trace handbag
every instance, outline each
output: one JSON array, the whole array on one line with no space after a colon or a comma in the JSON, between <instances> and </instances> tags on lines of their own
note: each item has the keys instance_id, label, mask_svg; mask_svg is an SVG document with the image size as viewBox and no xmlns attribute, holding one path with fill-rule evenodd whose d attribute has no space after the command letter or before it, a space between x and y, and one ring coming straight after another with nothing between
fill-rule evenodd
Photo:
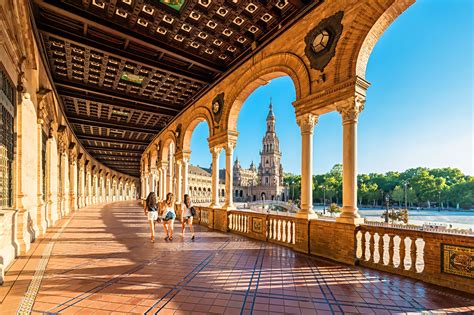
<instances>
[{"instance_id":1,"label":"handbag","mask_svg":"<svg viewBox=\"0 0 474 315\"><path fill-rule=\"evenodd\" d=\"M191 214L193 217L196 216L196 209L193 207L190 208Z\"/></svg>"}]
</instances>

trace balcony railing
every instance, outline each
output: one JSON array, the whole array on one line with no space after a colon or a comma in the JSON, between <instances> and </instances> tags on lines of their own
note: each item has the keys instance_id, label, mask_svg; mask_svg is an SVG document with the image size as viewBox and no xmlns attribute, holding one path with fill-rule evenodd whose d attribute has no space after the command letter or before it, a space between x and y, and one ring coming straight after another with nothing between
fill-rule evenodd
<instances>
[{"instance_id":1,"label":"balcony railing","mask_svg":"<svg viewBox=\"0 0 474 315\"><path fill-rule=\"evenodd\" d=\"M196 206L197 213L194 222L215 230L234 233L262 241L266 241L288 247L300 252L321 256L338 261L362 266L413 278L467 292L474 293L472 263L467 268L464 274L452 272L446 269L447 259L453 259L442 250L447 246L451 248L459 248L471 253L467 258L472 260L472 253L474 249L474 236L467 231L430 229L425 227L408 225L389 225L385 223L369 222L356 227L346 224L336 222L334 218L303 219L288 213L273 214L269 213L259 213L248 210L227 210Z\"/></svg>"}]
</instances>

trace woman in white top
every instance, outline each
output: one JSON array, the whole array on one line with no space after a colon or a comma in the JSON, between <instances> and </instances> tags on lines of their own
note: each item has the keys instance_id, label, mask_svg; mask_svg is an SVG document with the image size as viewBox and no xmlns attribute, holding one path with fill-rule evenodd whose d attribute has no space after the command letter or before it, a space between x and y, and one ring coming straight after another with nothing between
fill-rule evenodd
<instances>
[{"instance_id":1,"label":"woman in white top","mask_svg":"<svg viewBox=\"0 0 474 315\"><path fill-rule=\"evenodd\" d=\"M186 223L189 225L189 228L192 234L192 236L191 240L194 240L195 238L193 226L193 215L191 209L192 208L190 196L186 193L184 196L184 201L181 205L181 213L182 233L182 237L184 238Z\"/></svg>"},{"instance_id":2,"label":"woman in white top","mask_svg":"<svg viewBox=\"0 0 474 315\"><path fill-rule=\"evenodd\" d=\"M163 222L164 230L166 234L165 240L173 240L174 221L176 217L175 211L174 208L175 201L174 200L174 196L172 193L168 193L166 199L166 200L163 206L164 207L163 212Z\"/></svg>"}]
</instances>

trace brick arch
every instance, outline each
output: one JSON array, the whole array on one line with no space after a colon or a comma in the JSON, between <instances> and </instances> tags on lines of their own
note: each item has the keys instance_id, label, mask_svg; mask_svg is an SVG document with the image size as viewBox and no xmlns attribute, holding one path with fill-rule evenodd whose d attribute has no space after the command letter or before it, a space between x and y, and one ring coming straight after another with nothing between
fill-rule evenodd
<instances>
[{"instance_id":1,"label":"brick arch","mask_svg":"<svg viewBox=\"0 0 474 315\"><path fill-rule=\"evenodd\" d=\"M252 66L244 73L240 77L235 83L230 91L225 94L225 104L223 116L223 130L227 130L236 131L238 115L244 102L251 93L256 89L267 82L275 78L283 76L288 76L293 80L297 100L305 97L311 94L310 75L303 61L296 55L289 53L279 53L267 57L259 61Z\"/></svg>"},{"instance_id":2,"label":"brick arch","mask_svg":"<svg viewBox=\"0 0 474 315\"><path fill-rule=\"evenodd\" d=\"M159 157L161 161L168 161L169 147L172 142L176 147L176 139L175 134L173 131L169 130L163 135L163 140L161 141L162 145L161 149L160 147L161 156Z\"/></svg>"},{"instance_id":3,"label":"brick arch","mask_svg":"<svg viewBox=\"0 0 474 315\"><path fill-rule=\"evenodd\" d=\"M198 124L202 122L206 122L209 129L209 136L212 136L214 127L212 115L208 108L204 107L200 107L193 111L192 112L192 119L183 127L182 134L183 134L181 148L185 151L190 151L191 140L194 130Z\"/></svg>"},{"instance_id":4,"label":"brick arch","mask_svg":"<svg viewBox=\"0 0 474 315\"><path fill-rule=\"evenodd\" d=\"M339 51L336 58L336 67L335 84L357 76L365 79L366 70L367 64L373 49L385 30L391 25L391 23L417 0L397 0L388 2L383 0L369 0L357 10L360 11L353 20L348 22L348 29L344 30L345 35L341 39L338 49Z\"/></svg>"}]
</instances>

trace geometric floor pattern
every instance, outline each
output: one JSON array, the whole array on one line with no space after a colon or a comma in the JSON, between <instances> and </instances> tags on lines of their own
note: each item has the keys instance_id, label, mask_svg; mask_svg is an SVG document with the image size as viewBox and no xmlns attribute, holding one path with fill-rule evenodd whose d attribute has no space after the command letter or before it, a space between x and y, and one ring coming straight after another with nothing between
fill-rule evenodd
<instances>
[{"instance_id":1,"label":"geometric floor pattern","mask_svg":"<svg viewBox=\"0 0 474 315\"><path fill-rule=\"evenodd\" d=\"M47 236L36 244L31 257L19 258L22 268L15 265L8 271L1 297L0 314L15 314L32 280L40 284L38 292L34 291L31 314L262 314L373 314L436 313L474 313L474 297L414 280L354 266L347 266L300 254L278 245L251 240L244 237L212 231L196 225L196 241L191 241L189 234L182 238L180 224L176 221L174 241L164 241L162 227L157 227L157 242L149 242L149 230L143 210L133 201L90 207L77 211L63 230L57 229L49 233L60 232L56 239ZM35 269L44 257L43 251L53 241L53 248L41 279L35 279Z\"/></svg>"}]
</instances>

